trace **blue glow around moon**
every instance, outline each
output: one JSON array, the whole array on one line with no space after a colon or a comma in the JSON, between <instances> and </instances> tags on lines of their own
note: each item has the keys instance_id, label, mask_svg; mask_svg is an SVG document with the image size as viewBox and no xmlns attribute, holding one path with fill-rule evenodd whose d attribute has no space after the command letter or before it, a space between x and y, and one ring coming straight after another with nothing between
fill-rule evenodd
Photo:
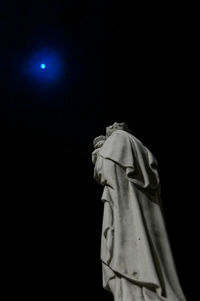
<instances>
[{"instance_id":1,"label":"blue glow around moon","mask_svg":"<svg viewBox=\"0 0 200 301\"><path fill-rule=\"evenodd\" d=\"M47 85L60 82L64 76L66 72L66 65L64 68L64 61L60 52L50 48L46 48L41 50L37 50L31 53L28 59L26 60L24 68L24 74L26 75L27 79L30 79L32 83L33 82Z\"/></svg>"}]
</instances>

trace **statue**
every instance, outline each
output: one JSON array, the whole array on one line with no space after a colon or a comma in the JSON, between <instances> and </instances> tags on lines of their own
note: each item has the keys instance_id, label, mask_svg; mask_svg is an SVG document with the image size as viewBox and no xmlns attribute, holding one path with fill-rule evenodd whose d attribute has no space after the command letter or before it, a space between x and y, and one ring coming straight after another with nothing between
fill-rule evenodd
<instances>
[{"instance_id":1,"label":"statue","mask_svg":"<svg viewBox=\"0 0 200 301\"><path fill-rule=\"evenodd\" d=\"M103 278L103 287L112 293L115 301L186 301L179 282L165 226L160 195L160 185L157 161L150 151L136 138L131 134L126 124L122 123L114 123L113 125L106 128L106 136L102 135L94 139L94 146L95 150L92 154L92 161L94 165L94 177L97 182L104 187L102 198L104 205L104 212L102 230L101 255Z\"/></svg>"}]
</instances>

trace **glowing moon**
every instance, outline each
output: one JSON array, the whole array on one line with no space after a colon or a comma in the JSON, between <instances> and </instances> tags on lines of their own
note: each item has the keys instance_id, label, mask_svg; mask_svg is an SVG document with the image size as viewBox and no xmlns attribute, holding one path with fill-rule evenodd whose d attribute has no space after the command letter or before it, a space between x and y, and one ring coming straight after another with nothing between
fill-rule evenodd
<instances>
[{"instance_id":1,"label":"glowing moon","mask_svg":"<svg viewBox=\"0 0 200 301\"><path fill-rule=\"evenodd\" d=\"M40 66L41 69L45 69L46 67L46 66L43 62Z\"/></svg>"}]
</instances>

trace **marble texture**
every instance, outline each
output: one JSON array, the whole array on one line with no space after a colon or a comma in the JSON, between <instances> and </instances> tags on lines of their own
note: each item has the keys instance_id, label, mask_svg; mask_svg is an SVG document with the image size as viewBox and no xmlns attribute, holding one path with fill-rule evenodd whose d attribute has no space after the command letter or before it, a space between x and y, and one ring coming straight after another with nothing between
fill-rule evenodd
<instances>
[{"instance_id":1,"label":"marble texture","mask_svg":"<svg viewBox=\"0 0 200 301\"><path fill-rule=\"evenodd\" d=\"M103 278L103 287L112 293L115 301L127 301L140 300L148 301L152 300L175 301L186 301L179 282L164 221L160 196L160 184L157 161L151 152L135 137L130 132L127 126L123 123L116 123L106 129L106 135L95 138L94 143L95 150L92 155L92 161L94 165L94 178L103 188L102 200L104 207L101 244L101 255Z\"/></svg>"}]
</instances>

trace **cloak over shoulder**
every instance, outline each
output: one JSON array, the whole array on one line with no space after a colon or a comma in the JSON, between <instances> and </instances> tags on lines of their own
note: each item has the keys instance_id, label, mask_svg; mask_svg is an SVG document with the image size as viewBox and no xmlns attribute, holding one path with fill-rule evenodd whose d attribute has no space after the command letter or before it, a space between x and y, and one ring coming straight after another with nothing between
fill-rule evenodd
<instances>
[{"instance_id":1,"label":"cloak over shoulder","mask_svg":"<svg viewBox=\"0 0 200 301\"><path fill-rule=\"evenodd\" d=\"M104 213L102 234L101 255L102 262L110 269L111 274L107 273L107 279L104 279L105 289L110 276L112 278L114 274L119 275L137 284L155 288L165 300L176 301L186 301L179 283L171 251L162 213L160 199L160 186L156 160L150 151L137 139L133 135L121 130L117 130L108 138L100 149L98 158L95 165L94 177L104 188L102 199L104 203Z\"/></svg>"}]
</instances>

